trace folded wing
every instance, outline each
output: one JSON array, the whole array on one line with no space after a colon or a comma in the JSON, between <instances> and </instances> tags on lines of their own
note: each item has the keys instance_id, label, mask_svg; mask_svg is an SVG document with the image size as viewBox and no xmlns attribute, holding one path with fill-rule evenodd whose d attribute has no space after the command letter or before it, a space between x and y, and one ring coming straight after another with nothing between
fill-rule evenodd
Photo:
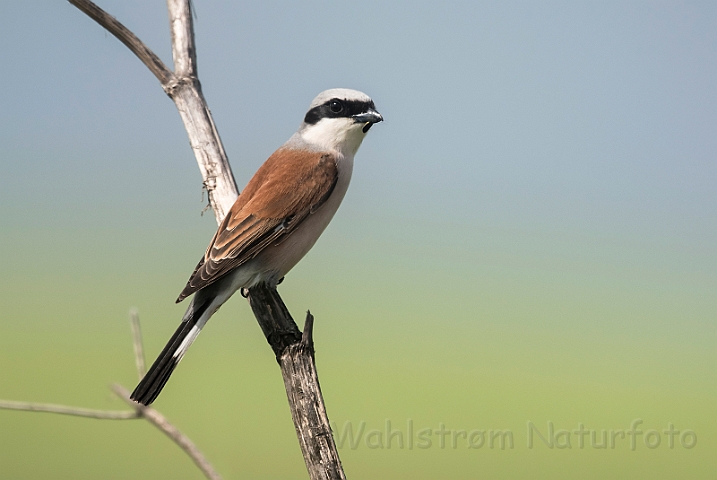
<instances>
[{"instance_id":1,"label":"folded wing","mask_svg":"<svg viewBox=\"0 0 717 480\"><path fill-rule=\"evenodd\" d=\"M269 246L284 241L302 221L317 210L329 198L338 179L336 160L333 155L319 152L279 149L262 166L250 181L220 225L204 256L199 262L183 291L179 295L177 302L216 281L230 271L256 256Z\"/></svg>"}]
</instances>

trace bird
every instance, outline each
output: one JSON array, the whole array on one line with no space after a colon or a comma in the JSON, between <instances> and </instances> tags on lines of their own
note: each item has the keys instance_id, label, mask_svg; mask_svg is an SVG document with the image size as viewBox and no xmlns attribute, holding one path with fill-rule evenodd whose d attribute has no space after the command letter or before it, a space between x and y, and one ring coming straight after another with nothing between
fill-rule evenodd
<instances>
[{"instance_id":1,"label":"bird","mask_svg":"<svg viewBox=\"0 0 717 480\"><path fill-rule=\"evenodd\" d=\"M193 296L178 328L130 396L137 403L148 405L155 401L175 369L212 315L239 289L247 289L263 282L274 288L312 247L331 220L345 196L352 174L354 158L370 127L384 120L369 96L357 90L338 88L321 92L311 103L298 130L266 160L250 180L220 224L209 245L177 299L177 303Z\"/></svg>"}]
</instances>

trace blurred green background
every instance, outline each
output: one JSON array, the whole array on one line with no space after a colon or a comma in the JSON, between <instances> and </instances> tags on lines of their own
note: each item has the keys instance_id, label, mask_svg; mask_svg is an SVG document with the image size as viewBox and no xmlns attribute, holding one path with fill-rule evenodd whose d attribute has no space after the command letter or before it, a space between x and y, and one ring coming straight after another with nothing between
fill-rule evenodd
<instances>
[{"instance_id":1,"label":"blurred green background","mask_svg":"<svg viewBox=\"0 0 717 480\"><path fill-rule=\"evenodd\" d=\"M373 129L358 155L351 187L336 218L311 253L287 277L279 290L299 321L308 307L316 316L317 363L330 418L342 432L347 422L364 435L353 450L346 443L340 451L348 478L433 479L602 478L709 479L717 469L717 352L717 219L717 5L713 2L255 2L195 2L200 78L240 186L297 127L311 99L322 89L340 86L363 90L372 96L387 121ZM176 110L151 75L124 46L65 1L3 2L0 8L0 149L0 398L110 409L125 408L106 388L115 380L132 389L136 381L128 320L129 308L139 309L150 362L174 330L186 306L173 303L217 226L210 212L202 216L201 179ZM235 297L216 314L155 405L195 441L225 478L306 479L278 368L244 299ZM0 479L202 478L187 457L146 422L93 420L36 413L0 411ZM639 435L634 452L619 436L614 449L579 448L577 435L571 434L571 449L549 448L538 440L528 449L528 421L546 436L549 422L558 430L616 431L629 429L634 419L641 419L640 431L658 430L662 444L650 450ZM170 64L166 11L163 1L99 1ZM408 428L450 431L443 449L434 431L431 448L368 448L386 437L386 422L405 436ZM460 430L511 431L514 448L469 448ZM672 450L663 431L670 425L694 432L698 443L686 449L676 437Z\"/></svg>"}]
</instances>

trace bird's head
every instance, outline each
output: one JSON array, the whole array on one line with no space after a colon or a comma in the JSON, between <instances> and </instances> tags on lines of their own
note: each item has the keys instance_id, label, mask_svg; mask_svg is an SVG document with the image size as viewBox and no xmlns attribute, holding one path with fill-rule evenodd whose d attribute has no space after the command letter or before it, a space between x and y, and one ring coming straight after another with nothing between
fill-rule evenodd
<instances>
[{"instance_id":1,"label":"bird's head","mask_svg":"<svg viewBox=\"0 0 717 480\"><path fill-rule=\"evenodd\" d=\"M330 89L319 94L312 102L300 128L299 133L304 141L322 149L336 150L344 154L355 154L366 134L373 124L383 121L381 114L376 111L374 103L369 96L359 91L347 89Z\"/></svg>"}]
</instances>

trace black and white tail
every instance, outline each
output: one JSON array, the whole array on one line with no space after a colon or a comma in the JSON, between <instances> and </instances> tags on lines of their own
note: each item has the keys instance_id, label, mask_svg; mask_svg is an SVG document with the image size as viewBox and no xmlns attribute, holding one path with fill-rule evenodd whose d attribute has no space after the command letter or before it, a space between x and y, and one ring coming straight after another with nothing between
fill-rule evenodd
<instances>
[{"instance_id":1,"label":"black and white tail","mask_svg":"<svg viewBox=\"0 0 717 480\"><path fill-rule=\"evenodd\" d=\"M144 405L149 405L157 398L177 365L200 332L205 322L199 323L203 313L211 302L207 301L195 308L194 297L180 325L151 367L130 396L131 399Z\"/></svg>"}]
</instances>

